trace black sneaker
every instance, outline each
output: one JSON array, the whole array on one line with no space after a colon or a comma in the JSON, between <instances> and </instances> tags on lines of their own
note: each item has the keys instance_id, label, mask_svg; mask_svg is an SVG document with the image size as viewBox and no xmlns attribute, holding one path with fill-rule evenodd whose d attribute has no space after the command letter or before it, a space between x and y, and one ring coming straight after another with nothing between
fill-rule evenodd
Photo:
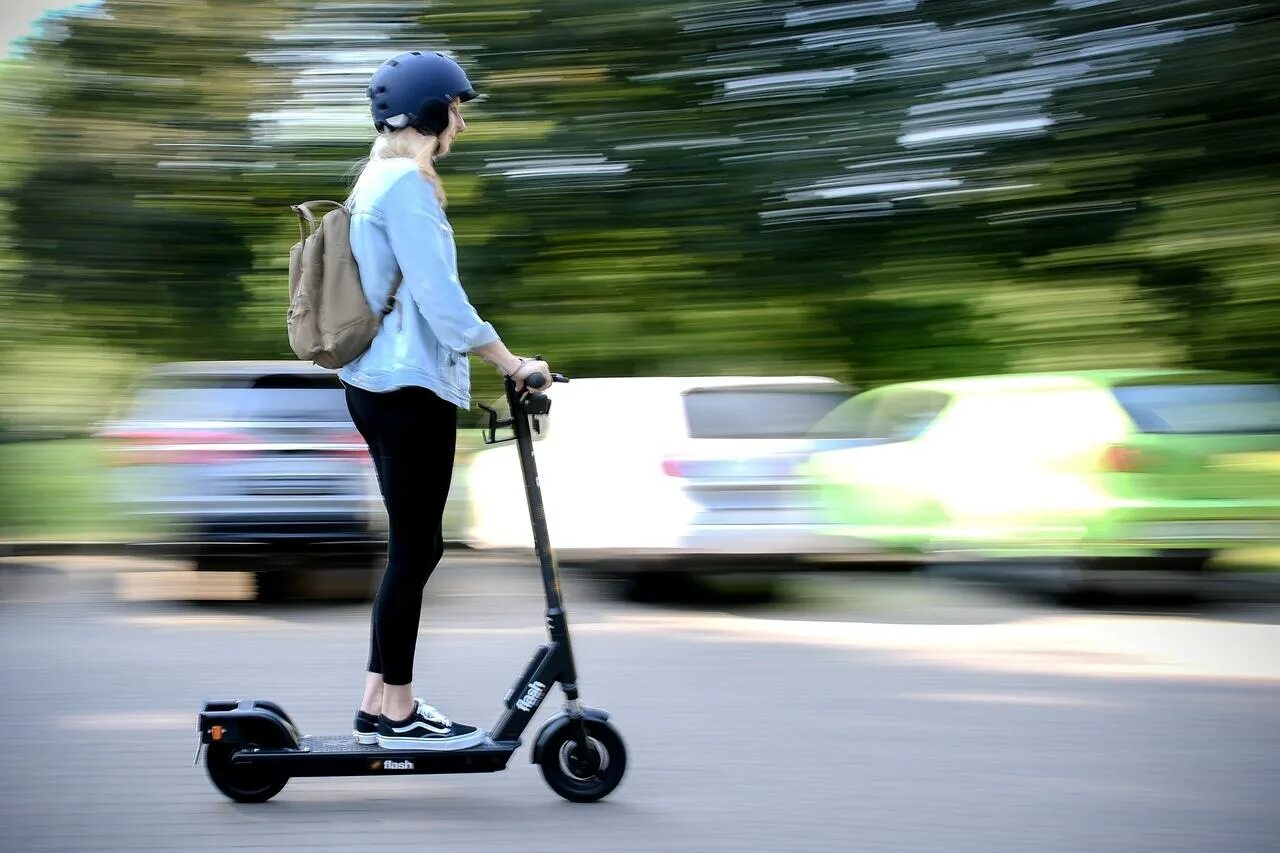
<instances>
[{"instance_id":1,"label":"black sneaker","mask_svg":"<svg viewBox=\"0 0 1280 853\"><path fill-rule=\"evenodd\" d=\"M404 721L393 721L384 716L379 717L377 732L377 742L385 749L434 750L440 751L464 749L483 743L487 734L476 727L455 723L420 699L415 699L414 713Z\"/></svg>"},{"instance_id":2,"label":"black sneaker","mask_svg":"<svg viewBox=\"0 0 1280 853\"><path fill-rule=\"evenodd\" d=\"M358 710L354 721L352 734L356 742L367 745L372 745L377 743L378 716Z\"/></svg>"}]
</instances>

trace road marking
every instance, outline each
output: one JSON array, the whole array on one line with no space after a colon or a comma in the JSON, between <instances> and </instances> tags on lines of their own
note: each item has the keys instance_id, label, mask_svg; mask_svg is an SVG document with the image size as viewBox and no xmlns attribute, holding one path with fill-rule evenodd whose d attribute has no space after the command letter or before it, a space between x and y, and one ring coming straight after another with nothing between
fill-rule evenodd
<instances>
[{"instance_id":1,"label":"road marking","mask_svg":"<svg viewBox=\"0 0 1280 853\"><path fill-rule=\"evenodd\" d=\"M1229 622L1191 617L1126 616L1103 614L1035 617L1003 623L979 625L936 625L760 619L725 615L655 614L617 617L621 628L644 626L651 631L733 640L786 642L828 647L890 651L938 662L982 669L1018 672L1055 672L1087 675L1180 676L1280 681L1280 625Z\"/></svg>"},{"instance_id":2,"label":"road marking","mask_svg":"<svg viewBox=\"0 0 1280 853\"><path fill-rule=\"evenodd\" d=\"M267 616L257 615L181 613L177 614L156 614L125 616L104 617L104 621L112 624L147 627L174 628L214 629L230 628L255 630L310 629L322 626L292 622Z\"/></svg>"},{"instance_id":3,"label":"road marking","mask_svg":"<svg viewBox=\"0 0 1280 853\"><path fill-rule=\"evenodd\" d=\"M159 730L195 730L195 715L190 712L131 711L99 711L89 714L62 715L55 719L55 727L63 727L96 731L135 731L141 733Z\"/></svg>"},{"instance_id":4,"label":"road marking","mask_svg":"<svg viewBox=\"0 0 1280 853\"><path fill-rule=\"evenodd\" d=\"M1121 703L1105 700L1047 694L923 692L919 693L902 694L899 698L910 700L949 703L966 703L1058 707L1119 707Z\"/></svg>"}]
</instances>

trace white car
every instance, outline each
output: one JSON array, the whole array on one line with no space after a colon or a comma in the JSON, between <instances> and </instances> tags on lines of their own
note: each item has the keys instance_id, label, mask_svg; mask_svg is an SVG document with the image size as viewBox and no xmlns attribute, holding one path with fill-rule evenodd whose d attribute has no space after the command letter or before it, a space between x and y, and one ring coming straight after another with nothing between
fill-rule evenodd
<instances>
[{"instance_id":1,"label":"white car","mask_svg":"<svg viewBox=\"0 0 1280 853\"><path fill-rule=\"evenodd\" d=\"M552 543L559 557L568 562L616 561L631 567L643 562L692 556L709 565L713 556L727 556L739 563L752 556L785 557L830 550L829 537L819 536L820 510L797 472L809 455L829 443L805 436L813 425L853 393L828 377L793 377L594 378L553 386L551 413L542 420L535 451ZM532 549L532 539L516 449L511 443L494 445L475 454L465 476L470 520L465 543L479 549Z\"/></svg>"}]
</instances>

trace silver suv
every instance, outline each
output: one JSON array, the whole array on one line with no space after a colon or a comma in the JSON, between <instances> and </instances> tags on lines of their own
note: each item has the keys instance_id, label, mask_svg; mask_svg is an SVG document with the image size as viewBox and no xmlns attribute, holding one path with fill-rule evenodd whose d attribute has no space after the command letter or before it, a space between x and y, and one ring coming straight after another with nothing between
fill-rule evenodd
<instances>
[{"instance_id":1,"label":"silver suv","mask_svg":"<svg viewBox=\"0 0 1280 853\"><path fill-rule=\"evenodd\" d=\"M182 362L153 369L135 385L126 411L99 434L107 441L115 475L115 495L148 533L144 545L167 554L195 559L197 567L259 571L283 569L377 568L384 552L385 519L366 446L349 418L341 384L333 372L299 362Z\"/></svg>"}]
</instances>

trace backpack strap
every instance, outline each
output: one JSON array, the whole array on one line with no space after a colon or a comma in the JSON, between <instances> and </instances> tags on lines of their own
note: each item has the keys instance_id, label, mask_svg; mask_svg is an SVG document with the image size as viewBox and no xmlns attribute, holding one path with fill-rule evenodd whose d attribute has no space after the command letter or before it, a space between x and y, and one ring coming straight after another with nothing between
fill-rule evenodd
<instances>
[{"instance_id":1,"label":"backpack strap","mask_svg":"<svg viewBox=\"0 0 1280 853\"><path fill-rule=\"evenodd\" d=\"M336 208L344 207L345 203L329 200L316 200L290 206L299 219L300 237L304 241L310 231L314 231L317 226L317 216L314 209L319 207Z\"/></svg>"},{"instance_id":2,"label":"backpack strap","mask_svg":"<svg viewBox=\"0 0 1280 853\"><path fill-rule=\"evenodd\" d=\"M315 200L290 206L299 219L300 239L305 240L308 235L309 230L313 232L318 226L318 217L314 209L321 208L335 209L349 206L354 190L345 202L329 200ZM397 269L396 277L381 313L384 317L394 310L396 303L396 294L403 280L402 270Z\"/></svg>"}]
</instances>

